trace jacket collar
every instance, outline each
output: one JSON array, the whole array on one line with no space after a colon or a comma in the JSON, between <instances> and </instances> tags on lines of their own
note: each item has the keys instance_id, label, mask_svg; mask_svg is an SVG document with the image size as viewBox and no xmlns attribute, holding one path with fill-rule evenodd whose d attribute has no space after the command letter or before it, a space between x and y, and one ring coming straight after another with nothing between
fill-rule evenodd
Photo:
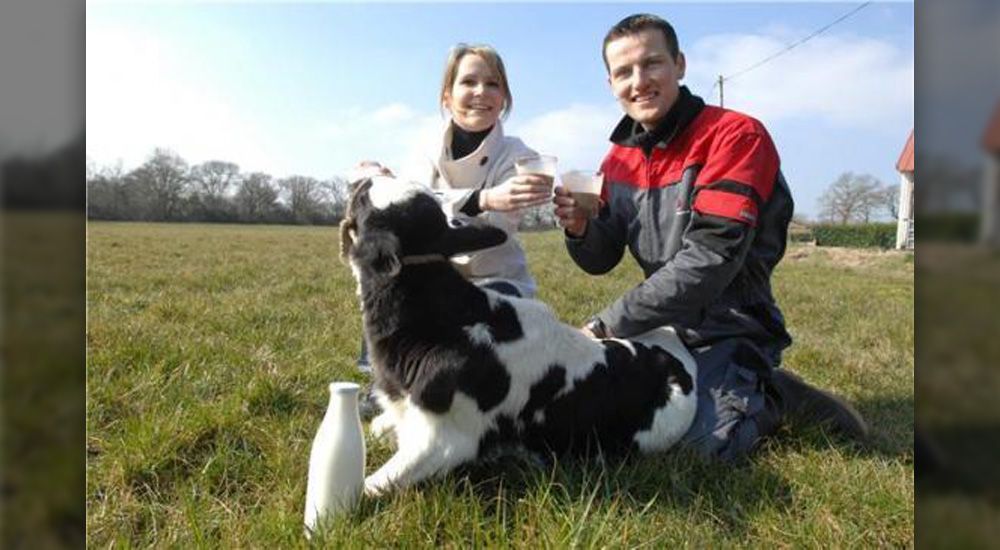
<instances>
[{"instance_id":1,"label":"jacket collar","mask_svg":"<svg viewBox=\"0 0 1000 550\"><path fill-rule=\"evenodd\" d=\"M498 120L487 135L475 150L467 156L457 160L452 159L450 150L453 137L454 125L450 117L446 122L443 131L441 158L443 161L456 162L463 162L474 157L476 157L493 148L495 143L502 141L504 135L501 122Z\"/></svg>"},{"instance_id":2,"label":"jacket collar","mask_svg":"<svg viewBox=\"0 0 1000 550\"><path fill-rule=\"evenodd\" d=\"M473 152L462 158L457 160L451 158L450 150L453 128L449 118L443 132L443 137L438 159L438 165L447 182L466 181L483 181L491 161L491 157L496 155L504 137L502 126L499 119L490 132Z\"/></svg>"},{"instance_id":3,"label":"jacket collar","mask_svg":"<svg viewBox=\"0 0 1000 550\"><path fill-rule=\"evenodd\" d=\"M665 148L677 135L683 131L702 110L706 104L701 98L692 94L686 86L680 86L677 100L665 116L653 130L647 131L636 121L627 115L623 117L611 134L610 141L618 145L626 147L641 147L647 155L656 147Z\"/></svg>"}]
</instances>

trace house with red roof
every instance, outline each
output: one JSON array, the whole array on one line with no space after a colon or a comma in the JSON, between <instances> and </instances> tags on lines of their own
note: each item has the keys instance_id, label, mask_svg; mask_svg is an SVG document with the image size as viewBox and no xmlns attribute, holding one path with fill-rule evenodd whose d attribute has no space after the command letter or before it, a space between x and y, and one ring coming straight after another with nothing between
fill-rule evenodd
<instances>
[{"instance_id":1,"label":"house with red roof","mask_svg":"<svg viewBox=\"0 0 1000 550\"><path fill-rule=\"evenodd\" d=\"M914 134L912 129L896 164L896 168L900 175L900 186L897 224L896 249L912 249L914 242Z\"/></svg>"},{"instance_id":2,"label":"house with red roof","mask_svg":"<svg viewBox=\"0 0 1000 550\"><path fill-rule=\"evenodd\" d=\"M1000 247L1000 202L1000 103L998 103L981 139L981 145L986 154L986 163L982 188L982 207L980 225L980 242L993 247Z\"/></svg>"}]
</instances>

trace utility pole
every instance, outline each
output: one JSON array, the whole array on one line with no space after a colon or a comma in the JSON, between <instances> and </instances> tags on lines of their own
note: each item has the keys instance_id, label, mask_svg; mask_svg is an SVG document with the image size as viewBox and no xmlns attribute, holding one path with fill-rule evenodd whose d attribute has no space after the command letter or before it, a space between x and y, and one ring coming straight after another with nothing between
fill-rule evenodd
<instances>
[{"instance_id":1,"label":"utility pole","mask_svg":"<svg viewBox=\"0 0 1000 550\"><path fill-rule=\"evenodd\" d=\"M719 97L719 106L722 107L724 106L724 95L723 91L724 79L722 75L719 75L718 79Z\"/></svg>"}]
</instances>

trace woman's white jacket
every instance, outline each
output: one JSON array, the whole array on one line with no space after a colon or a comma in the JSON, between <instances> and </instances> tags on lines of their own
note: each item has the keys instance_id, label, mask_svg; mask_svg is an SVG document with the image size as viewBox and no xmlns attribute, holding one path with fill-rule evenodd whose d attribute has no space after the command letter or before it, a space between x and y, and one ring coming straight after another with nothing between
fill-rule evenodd
<instances>
[{"instance_id":1,"label":"woman's white jacket","mask_svg":"<svg viewBox=\"0 0 1000 550\"><path fill-rule=\"evenodd\" d=\"M497 186L516 174L514 160L520 156L535 153L518 138L504 135L499 121L474 152L458 160L451 159L452 125L450 119L446 124L437 147L428 151L426 169L430 172L429 177L416 177L428 183L439 195L445 212L453 223L470 224L489 224L501 229L507 234L507 241L499 246L452 258L453 263L467 278L480 285L496 281L507 282L516 287L523 297L534 297L536 285L528 270L526 258L517 234L522 215L520 211L508 212L487 211L473 217L461 212L476 190L489 189Z\"/></svg>"}]
</instances>

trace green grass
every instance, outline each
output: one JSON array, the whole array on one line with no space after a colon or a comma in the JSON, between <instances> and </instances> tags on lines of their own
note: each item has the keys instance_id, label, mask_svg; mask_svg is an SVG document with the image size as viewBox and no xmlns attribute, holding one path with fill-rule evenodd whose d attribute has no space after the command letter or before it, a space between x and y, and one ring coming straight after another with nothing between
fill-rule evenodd
<instances>
[{"instance_id":1,"label":"green grass","mask_svg":"<svg viewBox=\"0 0 1000 550\"><path fill-rule=\"evenodd\" d=\"M337 261L336 228L90 223L88 238L88 539L92 546L257 547L307 546L301 526L309 446L327 402L326 385L333 380L364 381L353 366L359 344L360 318L350 270ZM822 432L784 433L763 447L752 463L738 469L706 463L682 451L604 464L571 460L545 469L512 461L476 468L381 499L365 501L316 542L355 547L454 547L783 546L836 547L913 545L913 263L910 255L874 253L846 264L821 249L797 247L776 274L775 289L796 342L786 356L786 365L854 400L876 429L874 444L863 449L830 440ZM556 232L526 234L523 238L541 296L563 320L577 325L641 278L630 259L608 276L593 278L573 267ZM369 441L368 468L370 472L391 454L387 444Z\"/></svg>"}]
</instances>

